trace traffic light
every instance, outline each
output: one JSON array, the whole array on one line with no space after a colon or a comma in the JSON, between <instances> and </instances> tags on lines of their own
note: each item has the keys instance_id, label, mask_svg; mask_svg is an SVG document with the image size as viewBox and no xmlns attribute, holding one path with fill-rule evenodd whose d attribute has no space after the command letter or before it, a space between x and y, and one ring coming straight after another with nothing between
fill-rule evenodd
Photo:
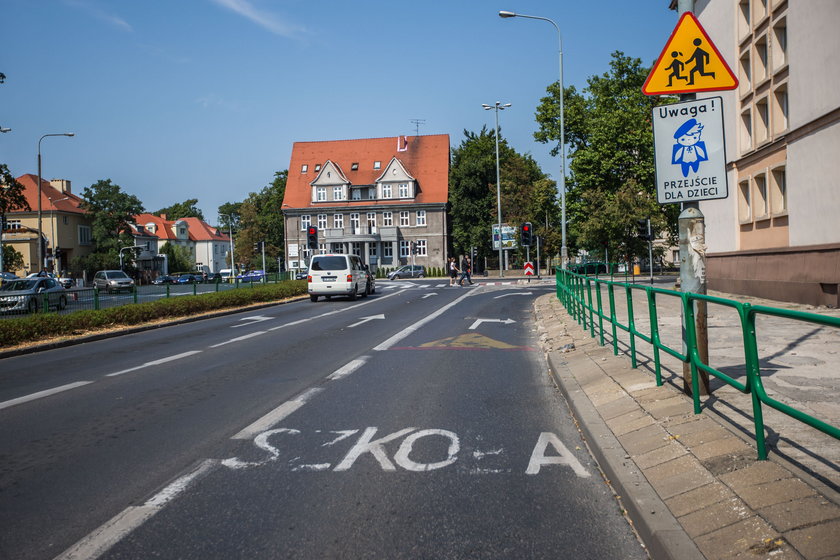
<instances>
[{"instance_id":1,"label":"traffic light","mask_svg":"<svg viewBox=\"0 0 840 560\"><path fill-rule=\"evenodd\" d=\"M521 225L521 233L520 237L522 246L529 247L532 245L533 239L532 225L530 222L526 222Z\"/></svg>"},{"instance_id":2,"label":"traffic light","mask_svg":"<svg viewBox=\"0 0 840 560\"><path fill-rule=\"evenodd\" d=\"M318 230L316 226L309 226L307 232L307 244L308 248L314 251L318 249Z\"/></svg>"},{"instance_id":3,"label":"traffic light","mask_svg":"<svg viewBox=\"0 0 840 560\"><path fill-rule=\"evenodd\" d=\"M642 240L647 241L651 238L650 237L648 231L648 219L641 219L636 221L638 222L636 226L637 232L637 237Z\"/></svg>"}]
</instances>

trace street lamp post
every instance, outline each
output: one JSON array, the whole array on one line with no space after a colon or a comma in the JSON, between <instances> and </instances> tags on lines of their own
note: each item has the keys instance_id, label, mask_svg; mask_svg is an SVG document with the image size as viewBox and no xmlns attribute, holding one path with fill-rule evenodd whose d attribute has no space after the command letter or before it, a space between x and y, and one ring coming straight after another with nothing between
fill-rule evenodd
<instances>
[{"instance_id":1,"label":"street lamp post","mask_svg":"<svg viewBox=\"0 0 840 560\"><path fill-rule=\"evenodd\" d=\"M558 184L558 189L560 193L561 203L561 266L565 269L567 265L568 256L566 226L566 189L565 185L566 163L565 133L564 120L564 96L563 73L562 35L559 27L553 20L544 17L519 14L508 11L500 11L498 15L502 18L512 18L516 17L546 21L552 24L557 31L558 37L559 75L560 109L560 137L561 159L561 172Z\"/></svg>"},{"instance_id":2,"label":"street lamp post","mask_svg":"<svg viewBox=\"0 0 840 560\"><path fill-rule=\"evenodd\" d=\"M485 110L495 110L495 146L497 189L497 219L499 235L499 276L503 277L504 264L503 261L502 224L500 188L500 175L499 152L499 111L511 107L511 103L502 104L498 100L493 107L484 103L482 106Z\"/></svg>"},{"instance_id":3,"label":"street lamp post","mask_svg":"<svg viewBox=\"0 0 840 560\"><path fill-rule=\"evenodd\" d=\"M229 219L229 240L230 244L231 266L231 272L230 281L233 282L236 275L235 271L236 271L234 255L233 230L233 214L220 213L219 216L227 216Z\"/></svg>"},{"instance_id":4,"label":"street lamp post","mask_svg":"<svg viewBox=\"0 0 840 560\"><path fill-rule=\"evenodd\" d=\"M38 154L37 158L38 178L37 190L38 206L38 249L39 267L46 268L45 256L44 254L42 224L42 190L41 179L42 171L41 166L42 162L41 153L41 142L45 137L60 136L73 137L74 133L71 132L67 133L62 133L46 134L40 137L38 144Z\"/></svg>"},{"instance_id":5,"label":"street lamp post","mask_svg":"<svg viewBox=\"0 0 840 560\"><path fill-rule=\"evenodd\" d=\"M56 220L56 216L55 214L56 210L55 203L58 202L70 199L70 197L65 197L55 200L48 196L52 208L51 219L51 240L53 247L53 272L56 273L60 272L59 267L56 266L57 253L56 252L59 246L56 236L55 224Z\"/></svg>"}]
</instances>

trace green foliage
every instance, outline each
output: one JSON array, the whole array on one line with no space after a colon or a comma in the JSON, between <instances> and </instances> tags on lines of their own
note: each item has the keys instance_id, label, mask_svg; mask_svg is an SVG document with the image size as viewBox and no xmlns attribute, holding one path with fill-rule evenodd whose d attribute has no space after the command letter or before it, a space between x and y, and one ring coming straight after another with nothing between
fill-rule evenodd
<instances>
[{"instance_id":1,"label":"green foliage","mask_svg":"<svg viewBox=\"0 0 840 560\"><path fill-rule=\"evenodd\" d=\"M30 208L24 194L24 186L18 183L5 164L0 164L0 216L4 216L8 213L13 211L20 210L28 211Z\"/></svg>"},{"instance_id":2,"label":"green foliage","mask_svg":"<svg viewBox=\"0 0 840 560\"><path fill-rule=\"evenodd\" d=\"M277 257L282 257L284 249L284 224L281 209L288 173L287 171L276 172L273 182L257 193L252 193L240 204L238 213L239 227L236 238L239 249L236 253L237 261L244 264L249 268L262 268L262 250L255 250L254 244L265 240L266 267L270 270L277 270Z\"/></svg>"},{"instance_id":3,"label":"green foliage","mask_svg":"<svg viewBox=\"0 0 840 560\"><path fill-rule=\"evenodd\" d=\"M24 259L22 254L16 250L9 244L3 244L2 250L3 254L3 270L7 272L13 272L24 269Z\"/></svg>"},{"instance_id":4,"label":"green foliage","mask_svg":"<svg viewBox=\"0 0 840 560\"><path fill-rule=\"evenodd\" d=\"M307 286L305 281L286 281L275 284L258 285L248 289L229 290L193 296L184 296L97 310L80 311L69 314L42 313L18 318L8 318L0 321L0 348L53 337L76 336L99 329L121 326L134 326L161 319L171 319L224 309L236 309L256 303L269 303L306 294Z\"/></svg>"},{"instance_id":5,"label":"green foliage","mask_svg":"<svg viewBox=\"0 0 840 560\"><path fill-rule=\"evenodd\" d=\"M650 217L657 231L667 231L672 239L676 234L677 205L659 206L656 202L655 168L651 115L654 106L673 102L673 98L645 96L640 90L650 70L639 59L626 56L620 51L612 54L609 72L589 78L585 89L580 93L573 87L565 88L564 95L566 137L570 175L567 180L567 218L569 222L569 247L601 251L604 242L620 250L629 258L640 249L627 241L626 230L638 220ZM551 151L554 155L560 153L559 98L559 83L549 87L536 115L540 128L533 136L542 143L557 142Z\"/></svg>"},{"instance_id":6,"label":"green foliage","mask_svg":"<svg viewBox=\"0 0 840 560\"><path fill-rule=\"evenodd\" d=\"M98 182L84 189L80 208L86 211L92 220L92 229L91 234L97 253L106 253L113 250L118 251L122 247L133 245L133 239L130 233L129 223L133 223L133 216L144 211L143 205L137 197L123 192L120 186L112 183L110 179L97 181Z\"/></svg>"},{"instance_id":7,"label":"green foliage","mask_svg":"<svg viewBox=\"0 0 840 560\"><path fill-rule=\"evenodd\" d=\"M194 217L204 221L204 217L202 211L197 207L198 199L189 199L183 202L174 204L168 207L163 208L151 214L158 216L166 215L168 220L174 220L183 218Z\"/></svg>"},{"instance_id":8,"label":"green foliage","mask_svg":"<svg viewBox=\"0 0 840 560\"><path fill-rule=\"evenodd\" d=\"M185 271L194 270L195 261L189 249L183 246L167 242L159 249L159 253L167 255L168 267L168 271Z\"/></svg>"}]
</instances>

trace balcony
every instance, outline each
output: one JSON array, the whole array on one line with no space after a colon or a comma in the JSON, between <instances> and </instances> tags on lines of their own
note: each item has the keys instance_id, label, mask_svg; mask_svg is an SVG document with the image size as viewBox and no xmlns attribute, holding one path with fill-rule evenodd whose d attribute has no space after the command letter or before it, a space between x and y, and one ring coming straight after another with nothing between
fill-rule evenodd
<instances>
[{"instance_id":1,"label":"balcony","mask_svg":"<svg viewBox=\"0 0 840 560\"><path fill-rule=\"evenodd\" d=\"M350 226L343 228L328 228L324 230L325 238L325 242L394 242L398 240L397 233L398 228L394 226L377 227L375 226L361 225L357 227Z\"/></svg>"}]
</instances>

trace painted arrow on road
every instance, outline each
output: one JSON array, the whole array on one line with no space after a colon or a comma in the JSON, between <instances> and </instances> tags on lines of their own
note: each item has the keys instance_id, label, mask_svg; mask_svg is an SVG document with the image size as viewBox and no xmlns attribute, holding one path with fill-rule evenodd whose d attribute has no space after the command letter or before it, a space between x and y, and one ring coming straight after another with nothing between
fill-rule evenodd
<instances>
[{"instance_id":1,"label":"painted arrow on road","mask_svg":"<svg viewBox=\"0 0 840 560\"><path fill-rule=\"evenodd\" d=\"M372 320L377 319L385 319L385 318L384 314L379 315L364 317L358 322L348 326L348 328L352 328L360 325Z\"/></svg>"},{"instance_id":2,"label":"painted arrow on road","mask_svg":"<svg viewBox=\"0 0 840 560\"><path fill-rule=\"evenodd\" d=\"M429 297L438 295L439 294L435 292L431 292L433 293L430 293L423 295L421 299L425 299Z\"/></svg>"},{"instance_id":3,"label":"painted arrow on road","mask_svg":"<svg viewBox=\"0 0 840 560\"><path fill-rule=\"evenodd\" d=\"M238 324L231 327L233 328L241 327L246 326L273 319L273 317L263 316L252 316L239 319L239 321L247 321L247 323Z\"/></svg>"},{"instance_id":4,"label":"painted arrow on road","mask_svg":"<svg viewBox=\"0 0 840 560\"><path fill-rule=\"evenodd\" d=\"M468 328L472 330L477 328L481 323L488 322L492 322L505 324L509 324L516 323L516 321L509 318L507 319L483 319L479 318Z\"/></svg>"},{"instance_id":5,"label":"painted arrow on road","mask_svg":"<svg viewBox=\"0 0 840 560\"><path fill-rule=\"evenodd\" d=\"M515 293L509 293L497 296L493 299L497 299L510 296L525 295L533 295L533 292L517 292Z\"/></svg>"}]
</instances>

